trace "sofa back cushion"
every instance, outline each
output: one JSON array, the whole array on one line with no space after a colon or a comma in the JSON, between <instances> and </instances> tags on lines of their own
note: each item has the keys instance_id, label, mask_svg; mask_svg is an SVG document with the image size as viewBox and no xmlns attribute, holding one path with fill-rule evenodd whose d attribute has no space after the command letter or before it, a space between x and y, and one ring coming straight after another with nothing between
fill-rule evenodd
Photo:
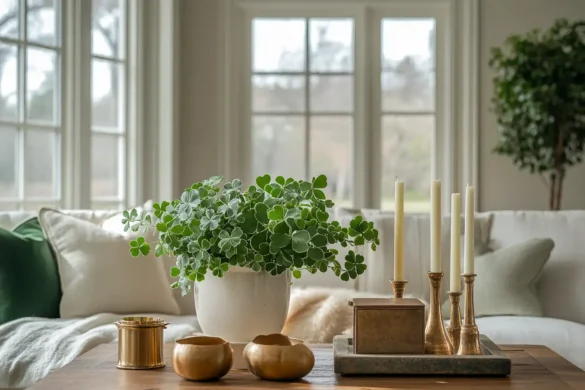
<instances>
[{"instance_id":1,"label":"sofa back cushion","mask_svg":"<svg viewBox=\"0 0 585 390\"><path fill-rule=\"evenodd\" d=\"M405 291L417 298L427 301L429 300L430 289L427 274L430 269L430 215L425 213L417 214L405 214L404 225L404 266L405 278L409 281ZM389 280L393 277L394 257L394 214L389 212L379 212L366 210L364 214L366 218L373 221L380 231L381 246L374 252L367 249L366 262L368 269L365 274L360 277L360 290L381 293L393 293ZM449 284L450 256L450 216L443 216L441 231L441 259L444 276L442 284L442 299L446 301ZM475 248L485 247L488 243L491 218L490 214L475 214ZM464 235L464 217L461 217L461 234ZM464 241L462 236L461 245Z\"/></svg>"},{"instance_id":2,"label":"sofa back cushion","mask_svg":"<svg viewBox=\"0 0 585 390\"><path fill-rule=\"evenodd\" d=\"M331 272L312 275L304 273L301 279L292 281L295 286L320 286L354 288L359 291L383 294L392 294L392 290L389 280L393 278L394 258L394 212L367 209L359 210L337 209L333 217L344 226L348 225L350 220L356 215L361 214L369 221L373 221L378 230L381 244L375 252L365 247L358 248L358 252L364 255L367 268L366 272L354 281L343 282ZM425 213L406 213L404 221L404 235L405 277L408 281L405 293L425 301L429 301L429 284L427 274L430 267L430 216ZM450 216L444 216L442 223L442 268L445 275L443 282L443 300L447 300L447 292L449 284L450 238ZM486 213L478 213L475 217L475 243L477 249L488 245L491 215ZM338 259L343 259L347 249L340 248ZM462 216L462 235L464 227Z\"/></svg>"},{"instance_id":3,"label":"sofa back cushion","mask_svg":"<svg viewBox=\"0 0 585 390\"><path fill-rule=\"evenodd\" d=\"M28 220L38 215L38 212L32 211L5 211L0 213L0 228L11 230ZM120 212L117 211L104 210L62 210L61 212L79 219L93 223L98 225L108 218Z\"/></svg>"},{"instance_id":4,"label":"sofa back cushion","mask_svg":"<svg viewBox=\"0 0 585 390\"><path fill-rule=\"evenodd\" d=\"M555 247L536 285L536 290L543 308L543 316L559 318L585 324L585 257L585 211L575 210L571 211L501 211L493 212L493 219L491 233L491 248L497 249L520 243L533 238L549 238L554 241Z\"/></svg>"}]
</instances>

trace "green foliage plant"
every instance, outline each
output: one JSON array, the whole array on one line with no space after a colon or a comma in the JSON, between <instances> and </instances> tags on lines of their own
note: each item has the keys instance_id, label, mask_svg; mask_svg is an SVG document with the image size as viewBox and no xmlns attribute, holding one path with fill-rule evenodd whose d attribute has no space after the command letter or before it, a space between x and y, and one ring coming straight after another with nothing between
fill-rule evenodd
<instances>
[{"instance_id":1,"label":"green foliage plant","mask_svg":"<svg viewBox=\"0 0 585 390\"><path fill-rule=\"evenodd\" d=\"M494 79L495 95L492 101L497 116L500 138L494 153L511 157L519 169L539 174L549 189L549 209L556 210L561 209L562 191L567 168L582 162L585 143L585 21L571 22L560 18L545 32L536 29L524 35L513 35L507 39L503 48L492 48L490 63L496 74Z\"/></svg>"},{"instance_id":2,"label":"green foliage plant","mask_svg":"<svg viewBox=\"0 0 585 390\"><path fill-rule=\"evenodd\" d=\"M354 279L365 271L364 257L350 249L343 262L337 259L338 250L329 246L336 244L346 247L369 245L374 251L379 244L378 232L373 223L356 216L347 227L343 227L336 221L330 221L328 210L335 205L325 194L323 190L327 185L327 177L323 174L308 181L296 180L279 176L272 180L268 174L257 178L255 184L243 191L241 180L237 179L227 182L221 187L222 177L216 176L195 184L185 190L179 199L153 204L154 215L134 209L123 213L124 230L140 231L143 235L130 242L130 251L133 256L148 255L153 244L156 256L169 255L176 256L176 265L170 269L171 276L179 279L171 286L175 288L181 287L184 295L189 292L193 281L203 282L208 271L221 278L230 266L248 267L257 272L265 271L275 276L291 270L295 278L301 277L302 270L311 273L332 271L344 281ZM158 233L158 240L149 244L146 238L148 230Z\"/></svg>"}]
</instances>

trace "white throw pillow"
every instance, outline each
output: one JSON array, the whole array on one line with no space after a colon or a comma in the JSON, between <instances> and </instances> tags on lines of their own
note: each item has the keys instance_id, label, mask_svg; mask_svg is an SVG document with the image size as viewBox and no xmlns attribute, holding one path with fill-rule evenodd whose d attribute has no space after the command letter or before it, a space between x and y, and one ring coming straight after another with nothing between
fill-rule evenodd
<instances>
[{"instance_id":1,"label":"white throw pillow","mask_svg":"<svg viewBox=\"0 0 585 390\"><path fill-rule=\"evenodd\" d=\"M39 221L57 257L62 293L60 312L61 318L72 318L85 317L100 313L134 314L141 313L179 314L179 308L170 291L162 262L151 255L140 258L133 258L129 252L129 236L108 231L98 226L51 209L42 209L39 213Z\"/></svg>"},{"instance_id":2,"label":"white throw pillow","mask_svg":"<svg viewBox=\"0 0 585 390\"><path fill-rule=\"evenodd\" d=\"M165 271L165 275L167 279L167 287L172 290L173 296L179 307L180 311L180 315L196 315L195 310L194 293L192 292L183 297L181 288L171 289L170 285L179 279L177 279L170 276L170 269L176 265L176 257L166 255L159 258L163 265ZM128 232L130 233L124 232L124 226L122 223L123 215L121 212L103 221L102 226L105 230L122 234L126 234L133 238L137 237L139 233ZM158 234L155 232L149 232L148 235L147 240L152 241L158 241ZM148 202L145 206L136 208L139 213L141 210L152 211L152 202L148 208L147 206Z\"/></svg>"}]
</instances>

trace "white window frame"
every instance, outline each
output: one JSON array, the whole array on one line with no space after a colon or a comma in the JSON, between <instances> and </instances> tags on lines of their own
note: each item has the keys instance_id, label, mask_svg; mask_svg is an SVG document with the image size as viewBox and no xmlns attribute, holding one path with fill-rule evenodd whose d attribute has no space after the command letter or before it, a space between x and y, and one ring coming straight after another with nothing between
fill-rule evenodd
<instances>
[{"instance_id":1,"label":"white window frame","mask_svg":"<svg viewBox=\"0 0 585 390\"><path fill-rule=\"evenodd\" d=\"M124 83L125 107L122 114L124 119L125 159L119 176L123 197L121 207L134 207L149 199L171 199L176 193L177 167L178 93L180 0L151 1L127 0L124 44L126 49ZM59 183L60 199L52 201L64 209L88 209L91 204L91 136L92 132L91 115L92 108L91 91L91 1L61 0L61 7L57 17L61 36L59 72L60 108L61 124L51 128L60 128ZM7 204L17 203L22 207L27 200L0 199L0 203ZM17 155L22 159L22 150ZM21 58L20 67L25 66ZM21 99L25 98L22 90Z\"/></svg>"},{"instance_id":2,"label":"white window frame","mask_svg":"<svg viewBox=\"0 0 585 390\"><path fill-rule=\"evenodd\" d=\"M62 208L89 209L92 201L91 190L91 143L92 131L91 66L92 61L91 34L91 23L92 1L63 0L63 42L65 46L63 62L63 101L64 135L62 141ZM121 111L125 142L124 160L118 173L120 199L111 199L112 202L119 202L123 208L135 203L140 196L137 189L139 177L137 169L141 151L136 140L141 138L139 134L139 100L141 84L137 79L141 76L140 65L139 29L140 25L138 17L141 13L141 2L137 0L127 0L125 12L125 33L122 37L126 53L124 58L125 70L122 88L125 106Z\"/></svg>"},{"instance_id":3,"label":"white window frame","mask_svg":"<svg viewBox=\"0 0 585 390\"><path fill-rule=\"evenodd\" d=\"M29 131L39 130L54 133L59 139L63 139L63 118L60 110L63 106L61 98L63 93L62 88L63 36L61 20L63 6L58 7L55 11L56 20L54 33L57 44L51 45L30 40L28 36L28 16L26 3L20 2L17 13L19 37L2 37L1 43L16 46L18 62L17 75L17 89L18 99L16 120L6 120L0 117L0 126L14 127L17 131L16 157L18 161L16 167L17 196L13 198L0 198L1 204L16 205L20 208L46 203L55 204L59 202L62 196L62 179L58 171L62 166L59 156L61 149L60 145L55 149L53 178L57 181L53 183L54 197L26 197L25 192L26 171L25 166L25 148L26 138ZM55 122L49 123L28 119L27 85L28 81L28 48L48 50L55 53L55 74L56 80L55 84L53 113Z\"/></svg>"},{"instance_id":4,"label":"white window frame","mask_svg":"<svg viewBox=\"0 0 585 390\"><path fill-rule=\"evenodd\" d=\"M436 126L432 176L443 181L443 210L449 210L450 193L461 190L468 183L475 186L477 179L478 34L478 0L317 0L222 0L221 9L224 17L218 28L225 44L219 63L224 65L220 72L223 77L222 97L226 103L219 119L223 125L219 144L220 170L230 177L240 177L250 181L251 153L250 121L251 73L250 26L253 17L354 17L355 47L355 85L363 88L355 89L354 134L354 205L359 208L377 208L381 206L381 152L370 153L381 140L381 103L379 93L369 97L367 90L379 91L381 68L380 58L367 58L363 52L366 44L380 45L380 20L384 17L435 17L437 25L436 49ZM377 23L366 23L374 19Z\"/></svg>"}]
</instances>

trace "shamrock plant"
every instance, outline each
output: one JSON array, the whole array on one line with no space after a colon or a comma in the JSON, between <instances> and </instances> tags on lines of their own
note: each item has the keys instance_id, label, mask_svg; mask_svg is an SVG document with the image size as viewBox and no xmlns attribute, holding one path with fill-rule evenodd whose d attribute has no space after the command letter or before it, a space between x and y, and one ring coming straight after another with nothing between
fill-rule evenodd
<instances>
[{"instance_id":1,"label":"shamrock plant","mask_svg":"<svg viewBox=\"0 0 585 390\"><path fill-rule=\"evenodd\" d=\"M208 271L220 278L232 266L248 267L257 272L266 271L275 276L291 270L295 278L301 277L302 271L311 273L332 271L344 281L355 278L366 270L363 256L350 249L342 262L338 259L339 251L329 246L337 243L343 247L369 245L374 251L379 243L378 232L373 223L356 216L347 227L343 227L336 221L329 221L328 210L335 204L327 198L323 190L327 185L327 177L323 175L313 178L311 182L278 176L273 181L268 174L256 178L256 184L244 191L241 181L237 179L226 183L220 188L222 177L216 176L195 184L184 191L180 199L153 204L154 219L151 214L134 210L124 212L125 230L140 231L144 235L130 242L130 251L133 256L148 255L153 244L156 256L168 255L177 256L176 265L171 270L171 275L177 279L172 288L182 287L184 295L190 290L193 281L203 282ZM158 240L154 242L146 241L148 231L158 232Z\"/></svg>"}]
</instances>

